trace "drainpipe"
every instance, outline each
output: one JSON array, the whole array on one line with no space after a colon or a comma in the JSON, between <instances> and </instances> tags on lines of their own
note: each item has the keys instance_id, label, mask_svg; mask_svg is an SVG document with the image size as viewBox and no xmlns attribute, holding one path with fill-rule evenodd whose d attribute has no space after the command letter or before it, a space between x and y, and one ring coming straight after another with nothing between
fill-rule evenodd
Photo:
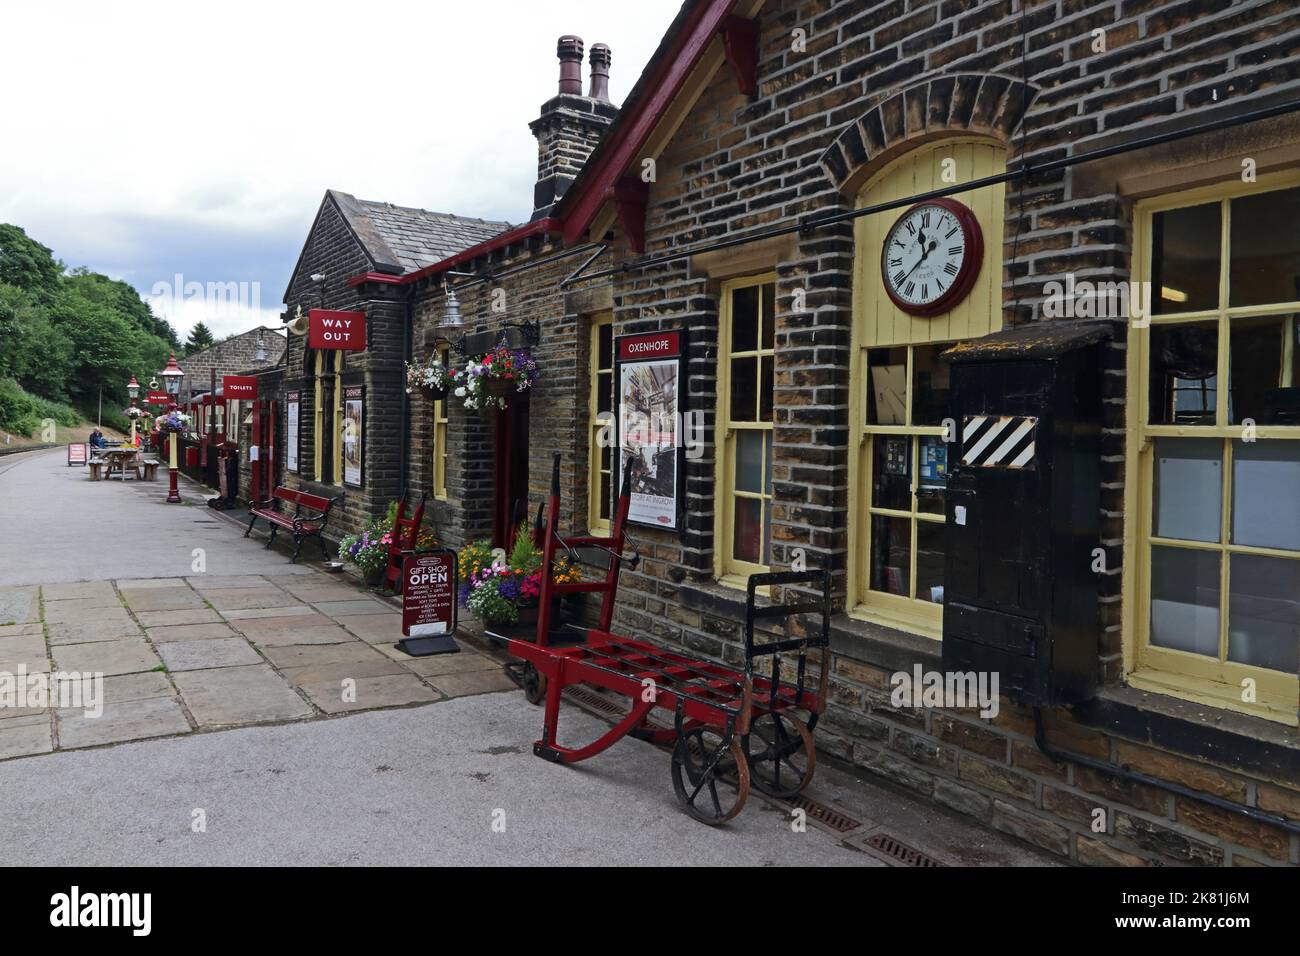
<instances>
[{"instance_id":1,"label":"drainpipe","mask_svg":"<svg viewBox=\"0 0 1300 956\"><path fill-rule=\"evenodd\" d=\"M1237 804L1204 792L1195 790L1142 773L1082 755L1058 750L1047 743L1041 707L1034 707L1035 739L1038 747L1044 755L1058 763L1071 762L1124 780L1138 783L1201 802L1232 813L1294 833L1300 833L1300 823L1250 807Z\"/></svg>"},{"instance_id":2,"label":"drainpipe","mask_svg":"<svg viewBox=\"0 0 1300 956\"><path fill-rule=\"evenodd\" d=\"M415 286L411 285L407 290L404 320L403 351L403 365L401 371L401 423L399 444L400 454L400 486L402 495L406 493L409 477L408 431L410 427L410 398L406 388L406 363L411 360L413 347L413 309Z\"/></svg>"}]
</instances>

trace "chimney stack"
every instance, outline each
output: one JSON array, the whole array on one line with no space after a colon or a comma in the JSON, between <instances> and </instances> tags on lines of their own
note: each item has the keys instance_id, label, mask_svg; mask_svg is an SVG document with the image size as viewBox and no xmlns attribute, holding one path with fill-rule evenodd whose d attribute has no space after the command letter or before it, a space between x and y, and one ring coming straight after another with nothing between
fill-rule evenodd
<instances>
[{"instance_id":1,"label":"chimney stack","mask_svg":"<svg viewBox=\"0 0 1300 956\"><path fill-rule=\"evenodd\" d=\"M538 141L539 161L532 220L546 217L573 181L617 113L617 108L609 101L608 80L612 52L606 44L594 44L590 51L590 86L588 95L582 95L582 63L584 44L580 37L565 34L557 42L557 56L560 62L558 94L542 105L539 117L529 125Z\"/></svg>"},{"instance_id":2,"label":"chimney stack","mask_svg":"<svg viewBox=\"0 0 1300 956\"><path fill-rule=\"evenodd\" d=\"M609 102L609 93L608 88L609 72L612 56L609 46L598 42L592 46L589 57L590 63L590 80L589 97L602 102Z\"/></svg>"},{"instance_id":3,"label":"chimney stack","mask_svg":"<svg viewBox=\"0 0 1300 956\"><path fill-rule=\"evenodd\" d=\"M581 95L582 91L581 65L583 57L584 43L580 37L569 35L558 38L557 55L560 61L560 73L558 91L560 95L570 94Z\"/></svg>"}]
</instances>

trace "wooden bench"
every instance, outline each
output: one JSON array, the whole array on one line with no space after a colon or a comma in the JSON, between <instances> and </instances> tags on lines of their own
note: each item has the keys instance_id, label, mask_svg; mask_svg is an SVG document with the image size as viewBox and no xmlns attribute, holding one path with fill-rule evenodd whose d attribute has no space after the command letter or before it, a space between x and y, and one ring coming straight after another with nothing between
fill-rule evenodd
<instances>
[{"instance_id":1,"label":"wooden bench","mask_svg":"<svg viewBox=\"0 0 1300 956\"><path fill-rule=\"evenodd\" d=\"M284 487L276 487L271 497L255 503L250 507L251 518L244 536L248 538L258 517L264 518L272 527L266 547L271 547L280 528L284 528L292 534L295 544L291 561L296 563L304 540L314 536L319 544L322 561L327 558L323 534L330 512L335 504L343 500L344 495L328 498ZM277 507L277 502L295 506L292 513Z\"/></svg>"},{"instance_id":2,"label":"wooden bench","mask_svg":"<svg viewBox=\"0 0 1300 956\"><path fill-rule=\"evenodd\" d=\"M155 481L160 462L158 460L145 458L137 462L137 469L138 475L142 470L144 480Z\"/></svg>"},{"instance_id":3,"label":"wooden bench","mask_svg":"<svg viewBox=\"0 0 1300 956\"><path fill-rule=\"evenodd\" d=\"M93 458L88 462L90 480L100 480L102 476L102 471L107 464L106 460L98 458Z\"/></svg>"}]
</instances>

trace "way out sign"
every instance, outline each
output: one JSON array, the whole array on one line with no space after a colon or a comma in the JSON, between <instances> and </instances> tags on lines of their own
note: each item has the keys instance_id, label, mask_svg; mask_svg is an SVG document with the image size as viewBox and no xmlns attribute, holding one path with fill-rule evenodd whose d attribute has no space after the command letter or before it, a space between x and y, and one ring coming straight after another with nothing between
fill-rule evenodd
<instances>
[{"instance_id":1,"label":"way out sign","mask_svg":"<svg viewBox=\"0 0 1300 956\"><path fill-rule=\"evenodd\" d=\"M404 639L396 645L411 657L460 651L452 638L457 624L456 592L457 588L456 552L446 549L405 553L402 575L403 612L402 619Z\"/></svg>"},{"instance_id":2,"label":"way out sign","mask_svg":"<svg viewBox=\"0 0 1300 956\"><path fill-rule=\"evenodd\" d=\"M366 347L366 321L364 312L311 309L309 313L309 328L308 347L315 349L355 351L364 351Z\"/></svg>"}]
</instances>

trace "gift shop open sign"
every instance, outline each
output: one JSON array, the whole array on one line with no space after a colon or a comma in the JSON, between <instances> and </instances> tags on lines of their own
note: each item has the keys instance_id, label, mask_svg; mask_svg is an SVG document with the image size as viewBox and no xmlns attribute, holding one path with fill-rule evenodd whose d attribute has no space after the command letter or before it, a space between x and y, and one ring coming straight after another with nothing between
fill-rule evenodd
<instances>
[{"instance_id":1,"label":"gift shop open sign","mask_svg":"<svg viewBox=\"0 0 1300 956\"><path fill-rule=\"evenodd\" d=\"M402 576L402 619L404 639L396 646L412 657L460 651L453 638L457 624L457 554L448 548L428 551L413 551L405 553Z\"/></svg>"}]
</instances>

